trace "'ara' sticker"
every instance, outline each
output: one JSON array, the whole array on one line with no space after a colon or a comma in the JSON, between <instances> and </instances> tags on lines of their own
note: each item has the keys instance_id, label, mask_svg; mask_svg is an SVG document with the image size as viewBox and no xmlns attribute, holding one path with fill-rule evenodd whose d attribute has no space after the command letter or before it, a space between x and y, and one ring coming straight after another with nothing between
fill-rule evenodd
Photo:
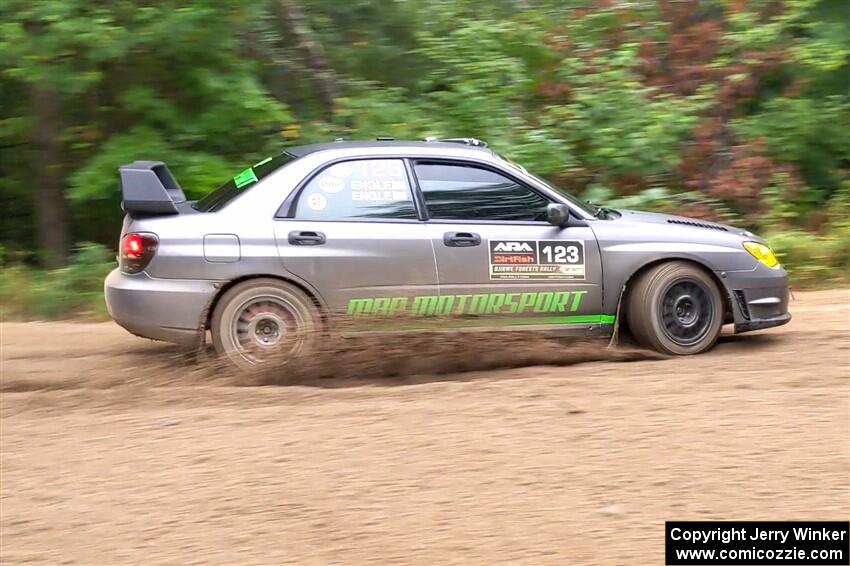
<instances>
[{"instance_id":1,"label":"'ara' sticker","mask_svg":"<svg viewBox=\"0 0 850 566\"><path fill-rule=\"evenodd\" d=\"M341 192L345 187L345 181L339 178L330 176L324 176L319 181L319 188L323 191L331 194Z\"/></svg>"},{"instance_id":2,"label":"'ara' sticker","mask_svg":"<svg viewBox=\"0 0 850 566\"><path fill-rule=\"evenodd\" d=\"M320 211L325 209L327 205L327 199L322 194L316 193L309 196L307 200L308 205L311 209L316 211Z\"/></svg>"},{"instance_id":3,"label":"'ara' sticker","mask_svg":"<svg viewBox=\"0 0 850 566\"><path fill-rule=\"evenodd\" d=\"M232 178L237 188L240 188L244 186L253 182L257 182L258 180L252 168L249 167Z\"/></svg>"},{"instance_id":4,"label":"'ara' sticker","mask_svg":"<svg viewBox=\"0 0 850 566\"><path fill-rule=\"evenodd\" d=\"M491 280L516 279L544 279L585 280L585 264L584 245L582 241L555 240L489 240L489 275Z\"/></svg>"}]
</instances>

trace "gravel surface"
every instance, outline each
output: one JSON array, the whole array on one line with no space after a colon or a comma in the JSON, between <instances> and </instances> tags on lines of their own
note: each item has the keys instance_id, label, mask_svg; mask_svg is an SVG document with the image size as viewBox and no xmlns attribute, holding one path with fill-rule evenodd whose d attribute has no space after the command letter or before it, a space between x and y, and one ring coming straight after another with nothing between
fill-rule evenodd
<instances>
[{"instance_id":1,"label":"gravel surface","mask_svg":"<svg viewBox=\"0 0 850 566\"><path fill-rule=\"evenodd\" d=\"M246 387L220 370L193 368L173 347L132 337L111 323L1 323L2 373L0 380L0 561L4 564L474 564L662 564L665 519L846 519L850 513L850 289L796 294L792 322L785 327L721 339L715 350L702 356L656 360L652 356L592 355L593 362L515 368L386 379L365 374L356 379L300 380L299 385Z\"/></svg>"}]
</instances>

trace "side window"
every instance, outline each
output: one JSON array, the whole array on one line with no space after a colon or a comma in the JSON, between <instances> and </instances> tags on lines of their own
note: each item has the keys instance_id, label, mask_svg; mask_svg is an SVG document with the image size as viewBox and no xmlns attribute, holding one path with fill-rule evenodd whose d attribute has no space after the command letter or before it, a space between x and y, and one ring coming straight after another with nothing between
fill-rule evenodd
<instances>
[{"instance_id":1,"label":"side window","mask_svg":"<svg viewBox=\"0 0 850 566\"><path fill-rule=\"evenodd\" d=\"M368 160L354 160L335 164L323 170L312 179L301 192L296 203L295 218L309 220L338 220L367 218L408 219L417 219L403 160L397 159L372 159Z\"/></svg>"},{"instance_id":2,"label":"side window","mask_svg":"<svg viewBox=\"0 0 850 566\"><path fill-rule=\"evenodd\" d=\"M547 217L546 210L549 200L530 189L500 174L473 166L430 163L418 163L414 168L430 217L434 219L469 220L545 221Z\"/></svg>"}]
</instances>

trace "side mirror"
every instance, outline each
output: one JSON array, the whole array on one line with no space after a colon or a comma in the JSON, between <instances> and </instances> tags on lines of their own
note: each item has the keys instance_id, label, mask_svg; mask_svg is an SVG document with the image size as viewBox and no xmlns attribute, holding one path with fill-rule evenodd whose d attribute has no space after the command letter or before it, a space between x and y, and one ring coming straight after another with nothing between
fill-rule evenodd
<instances>
[{"instance_id":1,"label":"side mirror","mask_svg":"<svg viewBox=\"0 0 850 566\"><path fill-rule=\"evenodd\" d=\"M566 227L570 221L570 209L566 204L556 203L550 203L547 207L547 221L553 225L562 228Z\"/></svg>"}]
</instances>

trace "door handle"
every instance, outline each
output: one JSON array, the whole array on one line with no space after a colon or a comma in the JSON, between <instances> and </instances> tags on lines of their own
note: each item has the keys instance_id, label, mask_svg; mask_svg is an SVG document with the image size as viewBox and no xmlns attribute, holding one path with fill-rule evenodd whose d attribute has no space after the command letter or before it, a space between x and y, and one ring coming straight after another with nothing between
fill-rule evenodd
<instances>
[{"instance_id":1,"label":"door handle","mask_svg":"<svg viewBox=\"0 0 850 566\"><path fill-rule=\"evenodd\" d=\"M293 231L288 234L288 242L292 245L310 246L323 245L327 241L324 233L312 231Z\"/></svg>"},{"instance_id":2,"label":"door handle","mask_svg":"<svg viewBox=\"0 0 850 566\"><path fill-rule=\"evenodd\" d=\"M469 247L481 245L481 238L479 234L468 232L448 232L444 234L444 245L451 247Z\"/></svg>"}]
</instances>

